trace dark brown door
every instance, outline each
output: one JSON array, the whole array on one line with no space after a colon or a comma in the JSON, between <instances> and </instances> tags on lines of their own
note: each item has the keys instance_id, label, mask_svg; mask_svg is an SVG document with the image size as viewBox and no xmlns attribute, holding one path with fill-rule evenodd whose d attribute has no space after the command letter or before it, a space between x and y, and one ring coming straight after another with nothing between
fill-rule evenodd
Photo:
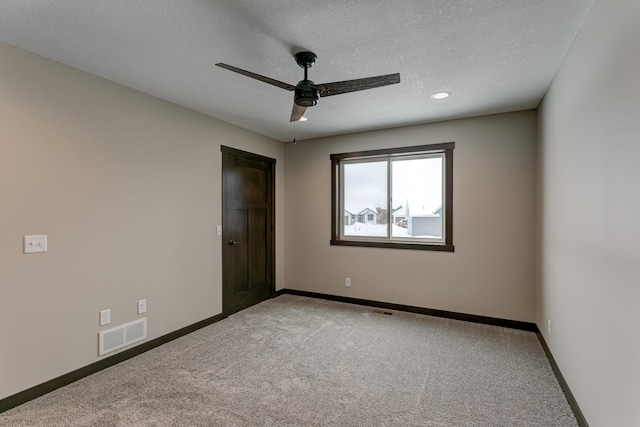
<instances>
[{"instance_id":1,"label":"dark brown door","mask_svg":"<svg viewBox=\"0 0 640 427\"><path fill-rule=\"evenodd\" d=\"M275 160L265 157L222 146L223 220L223 311L226 316L272 297L275 291L274 278L275 253L274 230L274 187Z\"/></svg>"}]
</instances>

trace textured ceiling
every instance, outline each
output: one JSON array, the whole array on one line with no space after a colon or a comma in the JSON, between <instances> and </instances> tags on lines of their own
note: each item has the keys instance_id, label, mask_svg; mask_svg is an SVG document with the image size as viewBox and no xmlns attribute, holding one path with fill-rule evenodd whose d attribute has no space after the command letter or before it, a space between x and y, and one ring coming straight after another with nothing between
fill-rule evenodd
<instances>
[{"instance_id":1,"label":"textured ceiling","mask_svg":"<svg viewBox=\"0 0 640 427\"><path fill-rule=\"evenodd\" d=\"M320 99L319 105L306 110L307 122L296 124L296 138L301 139L532 108L538 105L589 12L595 0L381 0L319 1L315 0L109 0L0 0L0 41L285 142L293 137L293 123L289 123L294 93L213 66L219 61L295 85L304 76L291 55L300 50L312 50L319 57L309 76L316 84L400 72L401 84ZM434 100L429 95L442 89L454 93L446 100Z\"/></svg>"}]
</instances>

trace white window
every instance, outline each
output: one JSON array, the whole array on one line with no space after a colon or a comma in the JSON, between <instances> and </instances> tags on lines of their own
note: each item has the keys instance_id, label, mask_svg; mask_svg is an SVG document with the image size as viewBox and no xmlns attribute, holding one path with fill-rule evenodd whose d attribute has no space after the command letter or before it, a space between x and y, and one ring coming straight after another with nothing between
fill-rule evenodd
<instances>
[{"instance_id":1,"label":"white window","mask_svg":"<svg viewBox=\"0 0 640 427\"><path fill-rule=\"evenodd\" d=\"M453 155L454 143L440 144L331 155L332 165L332 235L331 244L338 245L384 247L453 251L452 234L452 197ZM355 222L339 221L345 211L358 213Z\"/></svg>"}]
</instances>

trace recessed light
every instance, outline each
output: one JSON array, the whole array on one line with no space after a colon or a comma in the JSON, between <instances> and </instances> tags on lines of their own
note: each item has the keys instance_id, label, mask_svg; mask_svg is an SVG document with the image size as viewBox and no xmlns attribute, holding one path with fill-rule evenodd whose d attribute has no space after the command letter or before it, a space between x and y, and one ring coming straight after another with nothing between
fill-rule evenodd
<instances>
[{"instance_id":1,"label":"recessed light","mask_svg":"<svg viewBox=\"0 0 640 427\"><path fill-rule=\"evenodd\" d=\"M451 92L446 91L442 91L440 92L432 93L431 98L436 99L443 99L449 97L451 94Z\"/></svg>"},{"instance_id":2,"label":"recessed light","mask_svg":"<svg viewBox=\"0 0 640 427\"><path fill-rule=\"evenodd\" d=\"M302 117L298 120L302 122L309 120L307 118L303 116L304 117Z\"/></svg>"}]
</instances>

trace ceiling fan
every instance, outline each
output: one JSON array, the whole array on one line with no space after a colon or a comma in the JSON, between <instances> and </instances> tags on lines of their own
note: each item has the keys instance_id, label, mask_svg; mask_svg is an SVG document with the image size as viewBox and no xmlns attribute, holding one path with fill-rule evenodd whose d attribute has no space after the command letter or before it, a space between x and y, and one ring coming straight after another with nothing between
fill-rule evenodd
<instances>
[{"instance_id":1,"label":"ceiling fan","mask_svg":"<svg viewBox=\"0 0 640 427\"><path fill-rule=\"evenodd\" d=\"M319 97L323 97L369 89L400 83L400 74L398 73L366 78L320 84L316 84L312 81L308 79L308 69L313 66L317 57L312 51L297 52L294 56L297 64L304 69L304 78L296 86L254 73L222 63L214 64L220 67L289 91L294 91L294 103L290 121L300 121L304 114L307 107L315 106L317 104Z\"/></svg>"}]
</instances>

